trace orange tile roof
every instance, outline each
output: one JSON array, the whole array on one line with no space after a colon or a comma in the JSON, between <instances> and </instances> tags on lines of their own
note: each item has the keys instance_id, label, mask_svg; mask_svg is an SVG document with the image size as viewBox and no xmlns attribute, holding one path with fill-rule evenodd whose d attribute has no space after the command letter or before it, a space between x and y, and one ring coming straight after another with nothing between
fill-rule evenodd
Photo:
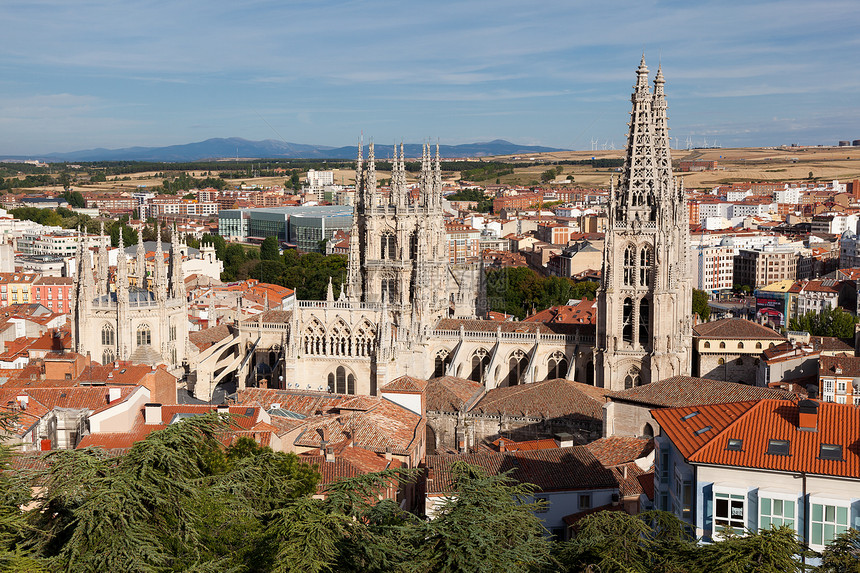
<instances>
[{"instance_id":1,"label":"orange tile roof","mask_svg":"<svg viewBox=\"0 0 860 573\"><path fill-rule=\"evenodd\" d=\"M704 338L743 339L756 339L785 340L785 337L774 330L745 319L737 318L727 318L723 319L704 323L694 326L693 333L695 337Z\"/></svg>"},{"instance_id":2,"label":"orange tile roof","mask_svg":"<svg viewBox=\"0 0 860 573\"><path fill-rule=\"evenodd\" d=\"M648 455L654 448L653 439L631 437L613 436L596 440L585 445L604 466L614 466L634 461Z\"/></svg>"},{"instance_id":3,"label":"orange tile roof","mask_svg":"<svg viewBox=\"0 0 860 573\"><path fill-rule=\"evenodd\" d=\"M696 408L675 408L650 411L665 433L691 463L712 464L854 478L860 477L860 453L855 446L860 433L860 410L852 405L818 402L817 430L811 431L798 428L798 403L788 400L762 400L758 402L704 406ZM842 461L821 459L819 455L822 443L842 446ZM766 454L771 439L789 441L789 455ZM742 439L742 448L737 451L726 449L729 439ZM700 414L684 422L680 417L697 409ZM696 437L695 431L705 425L713 425L712 429Z\"/></svg>"}]
</instances>

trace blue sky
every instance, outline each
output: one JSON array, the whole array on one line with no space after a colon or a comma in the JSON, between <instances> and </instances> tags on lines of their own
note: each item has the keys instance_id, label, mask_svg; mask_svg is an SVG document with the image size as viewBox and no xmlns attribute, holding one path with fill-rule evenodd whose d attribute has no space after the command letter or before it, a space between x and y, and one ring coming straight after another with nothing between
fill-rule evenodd
<instances>
[{"instance_id":1,"label":"blue sky","mask_svg":"<svg viewBox=\"0 0 860 573\"><path fill-rule=\"evenodd\" d=\"M63 0L3 0L0 40L0 153L20 155L103 147L160 146L231 136L339 146L355 143L361 132L380 143L434 141L453 144L502 138L519 143L589 150L592 142L623 144L634 72L644 49L652 73L662 60L673 137L723 145L833 144L840 139L860 139L860 1L691 1L532 1L487 0L379 1Z\"/></svg>"}]
</instances>

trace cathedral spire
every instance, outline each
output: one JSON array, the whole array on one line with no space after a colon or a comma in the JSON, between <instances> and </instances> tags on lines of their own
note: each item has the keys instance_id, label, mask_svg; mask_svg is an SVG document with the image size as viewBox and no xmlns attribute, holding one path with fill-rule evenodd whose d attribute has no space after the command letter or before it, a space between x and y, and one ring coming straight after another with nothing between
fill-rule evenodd
<instances>
[{"instance_id":1,"label":"cathedral spire","mask_svg":"<svg viewBox=\"0 0 860 573\"><path fill-rule=\"evenodd\" d=\"M643 56L637 71L637 79L631 99L632 104L625 161L619 186L612 200L611 208L616 210L616 222L620 224L630 224L636 221L643 222L656 220L657 201L655 196L659 191L655 186L654 127L652 121L652 106L653 100L649 90L648 69Z\"/></svg>"},{"instance_id":2,"label":"cathedral spire","mask_svg":"<svg viewBox=\"0 0 860 573\"><path fill-rule=\"evenodd\" d=\"M373 140L371 141L368 148L367 173L365 181L365 209L375 210L377 203L377 179L375 165L375 153Z\"/></svg>"},{"instance_id":3,"label":"cathedral spire","mask_svg":"<svg viewBox=\"0 0 860 573\"><path fill-rule=\"evenodd\" d=\"M137 278L137 288L147 289L146 274L146 266L144 240L143 237L144 225L142 222L138 229L138 241L136 251L135 267L134 271Z\"/></svg>"},{"instance_id":4,"label":"cathedral spire","mask_svg":"<svg viewBox=\"0 0 860 573\"><path fill-rule=\"evenodd\" d=\"M175 224L171 229L170 263L169 286L169 290L171 298L185 298L186 293L182 268L182 251L178 233Z\"/></svg>"},{"instance_id":5,"label":"cathedral spire","mask_svg":"<svg viewBox=\"0 0 860 573\"><path fill-rule=\"evenodd\" d=\"M155 295L157 301L162 302L166 299L167 289L167 284L164 260L164 254L161 241L161 230L160 223L156 224L156 242L154 284Z\"/></svg>"},{"instance_id":6,"label":"cathedral spire","mask_svg":"<svg viewBox=\"0 0 860 573\"><path fill-rule=\"evenodd\" d=\"M441 168L440 149L439 143L437 141L435 153L435 160L433 168L433 188L432 195L435 208L441 206L442 188ZM428 147L428 155L429 153L429 145Z\"/></svg>"},{"instance_id":7,"label":"cathedral spire","mask_svg":"<svg viewBox=\"0 0 860 573\"><path fill-rule=\"evenodd\" d=\"M119 235L117 262L116 289L118 302L122 296L127 300L128 296L128 280L127 259L125 253L124 239L123 237L122 226L120 226Z\"/></svg>"},{"instance_id":8,"label":"cathedral spire","mask_svg":"<svg viewBox=\"0 0 860 573\"><path fill-rule=\"evenodd\" d=\"M654 82L654 94L652 100L652 108L654 132L655 168L658 181L665 184L661 189L657 190L660 194L661 202L670 199L670 190L672 175L672 170L668 128L667 107L664 91L665 80L662 71L662 66L659 66Z\"/></svg>"},{"instance_id":9,"label":"cathedral spire","mask_svg":"<svg viewBox=\"0 0 860 573\"><path fill-rule=\"evenodd\" d=\"M98 247L97 268L98 277L97 288L99 295L107 295L109 291L109 258L106 239L104 233L104 222L100 221L100 231Z\"/></svg>"}]
</instances>

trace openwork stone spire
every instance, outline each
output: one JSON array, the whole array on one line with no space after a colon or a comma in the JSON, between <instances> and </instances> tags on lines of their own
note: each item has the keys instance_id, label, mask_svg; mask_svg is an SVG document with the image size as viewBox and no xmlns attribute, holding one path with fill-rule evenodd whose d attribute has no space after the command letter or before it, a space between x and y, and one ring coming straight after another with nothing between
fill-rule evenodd
<instances>
[{"instance_id":1,"label":"openwork stone spire","mask_svg":"<svg viewBox=\"0 0 860 573\"><path fill-rule=\"evenodd\" d=\"M632 105L624 169L619 187L613 198L612 213L618 223L631 223L635 220L643 221L654 221L657 217L655 199L655 182L654 131L652 121L652 98L649 88L648 71L643 54L637 73L637 79L631 99Z\"/></svg>"}]
</instances>

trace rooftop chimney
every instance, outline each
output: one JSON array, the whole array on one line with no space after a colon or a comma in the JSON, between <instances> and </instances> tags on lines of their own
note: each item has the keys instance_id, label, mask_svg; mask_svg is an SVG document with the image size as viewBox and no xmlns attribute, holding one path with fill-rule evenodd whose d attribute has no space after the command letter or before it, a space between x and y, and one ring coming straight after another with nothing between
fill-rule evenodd
<instances>
[{"instance_id":1,"label":"rooftop chimney","mask_svg":"<svg viewBox=\"0 0 860 573\"><path fill-rule=\"evenodd\" d=\"M335 462L334 448L330 446L326 448L325 453L325 458L326 462Z\"/></svg>"},{"instance_id":2,"label":"rooftop chimney","mask_svg":"<svg viewBox=\"0 0 860 573\"><path fill-rule=\"evenodd\" d=\"M806 399L799 401L798 406L799 418L798 429L806 431L817 431L817 413L819 405L816 401Z\"/></svg>"},{"instance_id":3,"label":"rooftop chimney","mask_svg":"<svg viewBox=\"0 0 860 573\"><path fill-rule=\"evenodd\" d=\"M500 438L499 441L499 452L505 452L506 450L505 440L504 438Z\"/></svg>"},{"instance_id":4,"label":"rooftop chimney","mask_svg":"<svg viewBox=\"0 0 860 573\"><path fill-rule=\"evenodd\" d=\"M572 447L574 444L574 436L568 433L558 433L554 436L559 448L560 447Z\"/></svg>"},{"instance_id":5,"label":"rooftop chimney","mask_svg":"<svg viewBox=\"0 0 860 573\"><path fill-rule=\"evenodd\" d=\"M387 460L391 460L392 458L392 448L389 446L388 445L385 449L385 459Z\"/></svg>"},{"instance_id":6,"label":"rooftop chimney","mask_svg":"<svg viewBox=\"0 0 860 573\"><path fill-rule=\"evenodd\" d=\"M16 399L18 403L21 410L26 410L28 405L29 396L25 394L17 395Z\"/></svg>"},{"instance_id":7,"label":"rooftop chimney","mask_svg":"<svg viewBox=\"0 0 860 573\"><path fill-rule=\"evenodd\" d=\"M221 404L216 407L216 411L220 414L225 414L223 415L229 414L229 405L225 404Z\"/></svg>"},{"instance_id":8,"label":"rooftop chimney","mask_svg":"<svg viewBox=\"0 0 860 573\"><path fill-rule=\"evenodd\" d=\"M150 425L157 425L162 423L162 405L159 403L148 403L144 405L145 424Z\"/></svg>"}]
</instances>

